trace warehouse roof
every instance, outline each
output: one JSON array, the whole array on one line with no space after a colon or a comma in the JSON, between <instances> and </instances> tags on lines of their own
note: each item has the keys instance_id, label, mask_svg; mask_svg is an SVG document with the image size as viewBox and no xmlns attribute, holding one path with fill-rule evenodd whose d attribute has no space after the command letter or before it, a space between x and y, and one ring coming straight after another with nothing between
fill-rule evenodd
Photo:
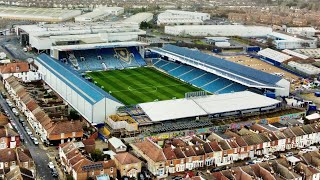
<instances>
[{"instance_id":1,"label":"warehouse roof","mask_svg":"<svg viewBox=\"0 0 320 180\"><path fill-rule=\"evenodd\" d=\"M162 49L158 48L153 48L153 50L157 51L163 54L170 54L178 57L182 59L187 59L187 61L192 61L193 64L197 64L202 63L201 65L205 66L205 67L210 69L215 72L215 74L250 87L273 88L277 88L281 89L276 83L282 79L280 77L273 75L248 67L232 62L216 57L201 52L197 50L193 50L172 45L168 44L170 45L165 45Z\"/></svg>"},{"instance_id":2,"label":"warehouse roof","mask_svg":"<svg viewBox=\"0 0 320 180\"><path fill-rule=\"evenodd\" d=\"M292 58L292 57L288 55L272 49L268 48L267 48L265 49L264 49L258 52L258 55L265 57L270 59L281 63L288 60Z\"/></svg>"},{"instance_id":3,"label":"warehouse roof","mask_svg":"<svg viewBox=\"0 0 320 180\"><path fill-rule=\"evenodd\" d=\"M191 99L184 99L168 100L157 102L152 102L137 104L149 117L153 121L160 121L192 117L229 112L266 107L275 105L280 103L280 101L273 99L248 91L242 91L244 92L239 92L207 96L203 97L199 97Z\"/></svg>"},{"instance_id":4,"label":"warehouse roof","mask_svg":"<svg viewBox=\"0 0 320 180\"><path fill-rule=\"evenodd\" d=\"M140 23L148 20L153 17L153 14L151 13L145 12L141 12L143 13L140 13L133 15L123 21L126 22L132 22L137 23L141 24Z\"/></svg>"},{"instance_id":5,"label":"warehouse roof","mask_svg":"<svg viewBox=\"0 0 320 180\"><path fill-rule=\"evenodd\" d=\"M290 50L288 49L283 50L281 51L289 55L297 57L303 59L308 59L309 57L303 54Z\"/></svg>"},{"instance_id":6,"label":"warehouse roof","mask_svg":"<svg viewBox=\"0 0 320 180\"><path fill-rule=\"evenodd\" d=\"M81 14L81 10L58 9L60 8L42 8L12 7L0 7L0 17L6 18L10 18L17 19L15 18L22 19L27 19L32 20L41 21L41 19L45 19L43 21L47 20L60 21L66 20Z\"/></svg>"},{"instance_id":7,"label":"warehouse roof","mask_svg":"<svg viewBox=\"0 0 320 180\"><path fill-rule=\"evenodd\" d=\"M87 100L90 104L94 104L105 98L111 99L122 104L121 102L120 102L112 96L93 84L81 77L77 72L66 66L65 66L57 60L56 60L45 54L42 54L37 57L36 61L40 63L42 65L52 73L59 79L69 86L69 87L75 91L82 97Z\"/></svg>"}]
</instances>

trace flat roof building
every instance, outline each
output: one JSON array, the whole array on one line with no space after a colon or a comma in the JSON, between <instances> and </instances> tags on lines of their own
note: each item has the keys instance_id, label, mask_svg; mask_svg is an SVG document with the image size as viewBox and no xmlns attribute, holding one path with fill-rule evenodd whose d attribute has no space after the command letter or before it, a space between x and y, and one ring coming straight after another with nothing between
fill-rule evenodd
<instances>
[{"instance_id":1,"label":"flat roof building","mask_svg":"<svg viewBox=\"0 0 320 180\"><path fill-rule=\"evenodd\" d=\"M81 15L81 11L79 10L62 9L56 8L39 8L19 7L0 7L0 18L6 19L17 20L31 21L44 22L61 22L69 20L76 16Z\"/></svg>"},{"instance_id":2,"label":"flat roof building","mask_svg":"<svg viewBox=\"0 0 320 180\"><path fill-rule=\"evenodd\" d=\"M264 37L268 35L268 34L272 32L272 27L256 26L232 25L179 25L177 26L165 26L165 32L166 34L183 36L230 36L251 37Z\"/></svg>"},{"instance_id":3,"label":"flat roof building","mask_svg":"<svg viewBox=\"0 0 320 180\"><path fill-rule=\"evenodd\" d=\"M189 24L193 25L198 24L203 24L205 20L209 20L210 19L210 15L207 13L195 12L187 11L171 10L167 10L164 12L159 14L157 18L157 24L160 25L184 25Z\"/></svg>"},{"instance_id":4,"label":"flat roof building","mask_svg":"<svg viewBox=\"0 0 320 180\"><path fill-rule=\"evenodd\" d=\"M148 22L152 20L153 19L153 15L152 13L144 12L142 13L138 13L129 17L122 22L126 22L135 23L141 24L143 22Z\"/></svg>"},{"instance_id":5,"label":"flat roof building","mask_svg":"<svg viewBox=\"0 0 320 180\"><path fill-rule=\"evenodd\" d=\"M116 16L124 13L124 8L120 7L102 7L100 8L94 9L92 12L86 13L79 16L75 17L75 22L90 22L97 21L104 18L108 16L115 15L117 15Z\"/></svg>"}]
</instances>

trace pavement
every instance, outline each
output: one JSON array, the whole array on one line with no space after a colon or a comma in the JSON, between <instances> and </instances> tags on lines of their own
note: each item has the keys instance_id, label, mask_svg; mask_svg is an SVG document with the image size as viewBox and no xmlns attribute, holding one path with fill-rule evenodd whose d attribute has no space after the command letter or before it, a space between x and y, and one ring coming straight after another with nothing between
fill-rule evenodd
<instances>
[{"instance_id":1,"label":"pavement","mask_svg":"<svg viewBox=\"0 0 320 180\"><path fill-rule=\"evenodd\" d=\"M53 180L58 178L53 178L51 174L51 171L48 166L49 158L46 151L40 148L39 146L35 145L29 136L26 132L19 120L17 116L15 116L11 109L6 102L4 98L0 95L0 104L3 109L9 113L9 115L12 119L16 125L16 129L18 130L19 134L23 136L24 140L24 144L27 149L29 149L30 152L32 156L36 166L36 174L37 179L46 180ZM1 82L1 86L3 86L2 84Z\"/></svg>"}]
</instances>

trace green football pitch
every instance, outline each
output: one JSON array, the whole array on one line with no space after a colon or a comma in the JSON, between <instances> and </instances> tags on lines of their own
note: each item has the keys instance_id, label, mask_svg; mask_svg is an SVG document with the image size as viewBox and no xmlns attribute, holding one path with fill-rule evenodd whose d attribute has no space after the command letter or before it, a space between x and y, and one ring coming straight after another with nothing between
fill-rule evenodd
<instances>
[{"instance_id":1,"label":"green football pitch","mask_svg":"<svg viewBox=\"0 0 320 180\"><path fill-rule=\"evenodd\" d=\"M140 68L129 69L119 70L105 71L95 72L91 72L87 73L87 76L91 77L96 85L100 87L122 102L127 105L154 101L157 100L166 100L176 98L185 98L185 93L189 92L202 91L202 90L198 88L188 84L168 75L153 68L145 67Z\"/></svg>"}]
</instances>

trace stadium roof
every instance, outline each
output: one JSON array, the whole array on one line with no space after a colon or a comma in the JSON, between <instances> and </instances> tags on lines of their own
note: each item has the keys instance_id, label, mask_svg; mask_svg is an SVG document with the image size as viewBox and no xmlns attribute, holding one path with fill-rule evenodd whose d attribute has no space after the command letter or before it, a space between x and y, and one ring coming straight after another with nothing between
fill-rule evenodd
<instances>
[{"instance_id":1,"label":"stadium roof","mask_svg":"<svg viewBox=\"0 0 320 180\"><path fill-rule=\"evenodd\" d=\"M129 42L123 42L105 43L87 44L70 45L52 46L52 49L55 49L59 51L63 51L78 50L96 49L108 48L123 47L130 47L141 46L145 46L149 44L141 42L135 41L131 41Z\"/></svg>"},{"instance_id":2,"label":"stadium roof","mask_svg":"<svg viewBox=\"0 0 320 180\"><path fill-rule=\"evenodd\" d=\"M303 59L308 59L309 57L305 55L291 50L286 49L281 51L283 52L290 55Z\"/></svg>"},{"instance_id":3,"label":"stadium roof","mask_svg":"<svg viewBox=\"0 0 320 180\"><path fill-rule=\"evenodd\" d=\"M95 85L86 80L82 77L81 77L79 73L64 65L60 62L56 60L45 54L40 54L36 59L37 63L38 62L45 67L58 78L66 84L75 91L82 97L88 101L89 103L94 104L105 98L107 98L113 100L122 104L121 102Z\"/></svg>"},{"instance_id":4,"label":"stadium roof","mask_svg":"<svg viewBox=\"0 0 320 180\"><path fill-rule=\"evenodd\" d=\"M159 53L164 55L169 54L173 56L179 57L179 58L187 61L192 65L200 66L204 68L204 70L208 69L212 70L210 72L225 78L239 83L245 85L249 87L266 88L283 89L275 84L281 80L280 77L273 75L245 66L232 62L216 57L201 52L197 50L193 50L186 48L176 46L168 44L170 45L166 45L162 48L152 48L151 50Z\"/></svg>"},{"instance_id":5,"label":"stadium roof","mask_svg":"<svg viewBox=\"0 0 320 180\"><path fill-rule=\"evenodd\" d=\"M17 7L0 7L0 17L4 18L13 19L29 20L34 21L47 21L58 22L66 20L73 18L73 17L81 14L81 10L58 9L60 8L37 8Z\"/></svg>"},{"instance_id":6,"label":"stadium roof","mask_svg":"<svg viewBox=\"0 0 320 180\"><path fill-rule=\"evenodd\" d=\"M265 57L270 59L281 63L288 60L292 58L292 57L288 55L272 49L268 48L267 48L265 49L264 49L258 52L258 55Z\"/></svg>"},{"instance_id":7,"label":"stadium roof","mask_svg":"<svg viewBox=\"0 0 320 180\"><path fill-rule=\"evenodd\" d=\"M169 100L157 102L153 102L138 104L138 105L149 117L153 121L161 121L184 118L200 116L230 112L259 108L272 106L280 103L280 101L273 99L248 91L242 91L244 92L226 93L228 94L211 95L202 97L198 97L191 99L183 99Z\"/></svg>"}]
</instances>

